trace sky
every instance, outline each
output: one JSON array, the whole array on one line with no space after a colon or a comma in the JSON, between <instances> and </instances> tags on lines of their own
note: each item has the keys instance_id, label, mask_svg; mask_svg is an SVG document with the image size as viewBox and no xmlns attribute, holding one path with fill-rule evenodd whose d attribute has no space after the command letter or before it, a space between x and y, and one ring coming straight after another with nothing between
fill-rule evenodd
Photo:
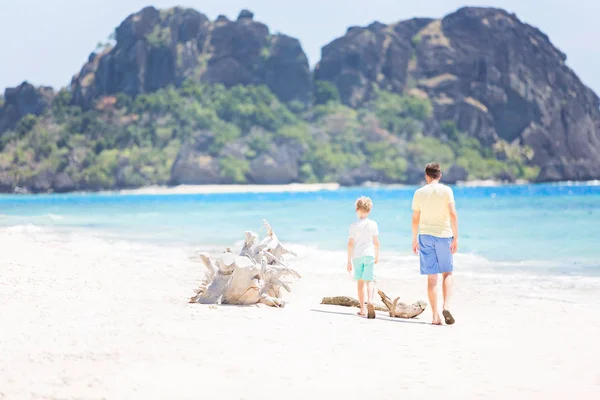
<instances>
[{"instance_id":1,"label":"sky","mask_svg":"<svg viewBox=\"0 0 600 400\"><path fill-rule=\"evenodd\" d=\"M255 19L268 25L272 33L280 32L299 38L312 66L319 61L321 47L345 33L348 26L363 26L375 21L390 23L414 17L440 18L464 6L486 6L502 8L515 13L522 21L535 26L548 35L553 44L567 54L567 64L577 73L584 83L600 94L600 28L597 18L600 13L600 0L503 0L470 2L449 0L311 0L294 1L276 0L175 0L0 0L0 93L6 87L13 87L26 80L35 85L45 85L59 88L68 85L72 77L81 67L98 42L105 41L114 28L129 15L150 4L161 9L178 5L196 9L214 20L221 13L234 20L241 9L247 8L255 13Z\"/></svg>"}]
</instances>

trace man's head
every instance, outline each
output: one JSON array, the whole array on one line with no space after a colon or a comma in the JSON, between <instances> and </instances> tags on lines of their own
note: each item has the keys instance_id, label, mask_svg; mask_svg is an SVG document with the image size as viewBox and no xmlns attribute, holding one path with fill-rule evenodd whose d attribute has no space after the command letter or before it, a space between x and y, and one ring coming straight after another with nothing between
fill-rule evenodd
<instances>
[{"instance_id":1,"label":"man's head","mask_svg":"<svg viewBox=\"0 0 600 400\"><path fill-rule=\"evenodd\" d=\"M433 181L439 180L442 176L440 166L438 163L434 162L432 163L428 163L425 168L425 175L427 183L431 183Z\"/></svg>"},{"instance_id":2,"label":"man's head","mask_svg":"<svg viewBox=\"0 0 600 400\"><path fill-rule=\"evenodd\" d=\"M356 211L359 218L364 218L368 216L373 206L373 204L372 200L368 197L362 196L356 200L355 207L356 205Z\"/></svg>"}]
</instances>

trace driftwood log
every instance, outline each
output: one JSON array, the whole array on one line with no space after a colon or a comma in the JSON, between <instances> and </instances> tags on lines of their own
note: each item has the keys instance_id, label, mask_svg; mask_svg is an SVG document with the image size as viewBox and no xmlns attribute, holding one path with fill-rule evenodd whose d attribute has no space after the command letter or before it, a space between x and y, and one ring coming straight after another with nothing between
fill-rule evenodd
<instances>
[{"instance_id":1,"label":"driftwood log","mask_svg":"<svg viewBox=\"0 0 600 400\"><path fill-rule=\"evenodd\" d=\"M298 272L288 266L284 259L285 255L296 255L280 242L268 222L263 220L268 235L259 242L257 233L251 232L245 232L245 242L238 256L229 248L214 261L207 253L199 253L195 259L203 263L206 268L205 275L194 296L190 298L189 303L246 305L257 304L264 304L274 307L282 307L286 302L282 300L283 290L291 292L290 283L287 278L300 278Z\"/></svg>"},{"instance_id":2,"label":"driftwood log","mask_svg":"<svg viewBox=\"0 0 600 400\"><path fill-rule=\"evenodd\" d=\"M382 291L378 289L378 293L385 307L374 304L375 311L385 311L389 312L390 317L404 318L407 319L414 318L421 314L425 310L427 305L424 301L418 301L409 305L399 301L399 297L392 300ZM360 307L359 301L353 298L345 296L338 296L334 297L327 297L323 298L321 304L345 306L348 307Z\"/></svg>"},{"instance_id":3,"label":"driftwood log","mask_svg":"<svg viewBox=\"0 0 600 400\"><path fill-rule=\"evenodd\" d=\"M337 296L333 297L323 297L321 304L330 305L334 305L350 307L355 307L360 308L360 304L358 300L354 298L346 296ZM388 311L387 307L376 304L373 304L375 311Z\"/></svg>"}]
</instances>

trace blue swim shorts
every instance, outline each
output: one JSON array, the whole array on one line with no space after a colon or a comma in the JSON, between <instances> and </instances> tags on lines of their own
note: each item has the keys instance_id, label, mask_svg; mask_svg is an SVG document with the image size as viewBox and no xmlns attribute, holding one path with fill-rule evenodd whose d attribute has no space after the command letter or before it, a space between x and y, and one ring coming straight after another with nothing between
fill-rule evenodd
<instances>
[{"instance_id":1,"label":"blue swim shorts","mask_svg":"<svg viewBox=\"0 0 600 400\"><path fill-rule=\"evenodd\" d=\"M451 246L452 238L441 238L429 235L419 235L420 270L421 275L428 275L452 272L453 270L453 255L450 248Z\"/></svg>"},{"instance_id":2,"label":"blue swim shorts","mask_svg":"<svg viewBox=\"0 0 600 400\"><path fill-rule=\"evenodd\" d=\"M375 261L374 257L370 256L364 256L362 257L354 258L352 261L353 265L354 277L357 280L374 281L374 269Z\"/></svg>"}]
</instances>

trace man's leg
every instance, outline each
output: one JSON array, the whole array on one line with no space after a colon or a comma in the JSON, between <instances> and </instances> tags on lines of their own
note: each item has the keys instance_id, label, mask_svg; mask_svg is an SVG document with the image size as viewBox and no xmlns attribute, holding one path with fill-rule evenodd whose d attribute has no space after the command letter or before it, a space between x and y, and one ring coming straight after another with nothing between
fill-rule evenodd
<instances>
[{"instance_id":1,"label":"man's leg","mask_svg":"<svg viewBox=\"0 0 600 400\"><path fill-rule=\"evenodd\" d=\"M438 325L441 323L437 308L437 284L439 268L435 248L435 238L428 235L419 235L420 271L421 275L426 275L428 280L428 296L433 315L432 323Z\"/></svg>"},{"instance_id":2,"label":"man's leg","mask_svg":"<svg viewBox=\"0 0 600 400\"><path fill-rule=\"evenodd\" d=\"M450 310L450 300L452 293L452 272L446 272L442 274L443 280L443 299L444 301L443 306L443 310Z\"/></svg>"},{"instance_id":3,"label":"man's leg","mask_svg":"<svg viewBox=\"0 0 600 400\"><path fill-rule=\"evenodd\" d=\"M428 296L429 300L432 310L433 315L432 324L437 325L441 325L440 317L438 313L437 302L437 288L438 274L427 275L428 279Z\"/></svg>"},{"instance_id":4,"label":"man's leg","mask_svg":"<svg viewBox=\"0 0 600 400\"><path fill-rule=\"evenodd\" d=\"M443 314L446 324L450 325L455 323L454 318L450 312L450 301L452 294L453 279L452 275L453 269L453 255L451 251L451 246L452 238L440 238L436 240L435 248L439 266L439 270L442 274L443 282L442 286L443 290Z\"/></svg>"},{"instance_id":5,"label":"man's leg","mask_svg":"<svg viewBox=\"0 0 600 400\"><path fill-rule=\"evenodd\" d=\"M360 279L357 284L358 290L358 298L360 306L360 315L366 315L365 308L364 299L365 301L365 281L361 279Z\"/></svg>"}]
</instances>

